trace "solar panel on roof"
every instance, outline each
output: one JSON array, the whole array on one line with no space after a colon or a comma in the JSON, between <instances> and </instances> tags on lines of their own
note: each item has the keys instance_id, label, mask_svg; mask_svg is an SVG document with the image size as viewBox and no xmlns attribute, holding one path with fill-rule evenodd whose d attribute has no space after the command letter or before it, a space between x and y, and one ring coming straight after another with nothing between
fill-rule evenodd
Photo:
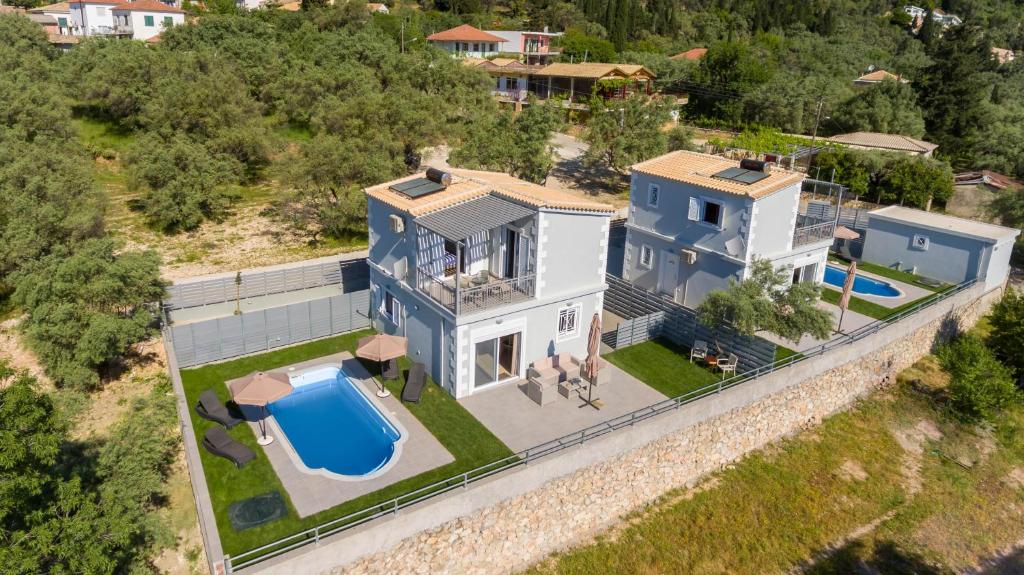
<instances>
[{"instance_id":1,"label":"solar panel on roof","mask_svg":"<svg viewBox=\"0 0 1024 575\"><path fill-rule=\"evenodd\" d=\"M747 185L754 183L766 178L770 175L762 171L749 170L736 167L732 167L713 174L713 177L733 181Z\"/></svg>"},{"instance_id":2,"label":"solar panel on roof","mask_svg":"<svg viewBox=\"0 0 1024 575\"><path fill-rule=\"evenodd\" d=\"M397 183L388 187L392 190L401 193L411 198L416 198L442 190L446 187L439 183L423 178L416 178L414 179Z\"/></svg>"}]
</instances>

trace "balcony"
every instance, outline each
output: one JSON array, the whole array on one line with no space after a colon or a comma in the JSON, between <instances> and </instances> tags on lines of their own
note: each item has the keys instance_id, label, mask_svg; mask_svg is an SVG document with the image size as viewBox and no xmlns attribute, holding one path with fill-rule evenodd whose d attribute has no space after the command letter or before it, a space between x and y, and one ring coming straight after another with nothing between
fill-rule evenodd
<instances>
[{"instance_id":1,"label":"balcony","mask_svg":"<svg viewBox=\"0 0 1024 575\"><path fill-rule=\"evenodd\" d=\"M534 297L536 292L534 233L536 226L536 210L491 194L482 197L415 218L417 243L414 281L417 291L426 295L456 316L521 302Z\"/></svg>"},{"instance_id":2,"label":"balcony","mask_svg":"<svg viewBox=\"0 0 1024 575\"><path fill-rule=\"evenodd\" d=\"M800 215L798 218L793 240L793 248L826 241L831 242L834 237L835 229L835 222L831 220L823 220L804 215Z\"/></svg>"},{"instance_id":3,"label":"balcony","mask_svg":"<svg viewBox=\"0 0 1024 575\"><path fill-rule=\"evenodd\" d=\"M498 99L503 101L520 102L525 102L528 98L529 91L525 89L519 90L505 90L497 89L492 91L492 94Z\"/></svg>"}]
</instances>

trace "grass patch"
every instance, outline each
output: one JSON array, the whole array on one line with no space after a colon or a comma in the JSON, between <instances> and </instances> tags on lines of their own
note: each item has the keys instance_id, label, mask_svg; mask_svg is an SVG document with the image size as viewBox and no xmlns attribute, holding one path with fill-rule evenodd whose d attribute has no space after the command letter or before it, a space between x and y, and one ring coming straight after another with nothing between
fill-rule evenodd
<instances>
[{"instance_id":1,"label":"grass patch","mask_svg":"<svg viewBox=\"0 0 1024 575\"><path fill-rule=\"evenodd\" d=\"M676 397L715 382L721 378L700 365L689 361L689 350L664 339L657 339L619 349L603 357L607 360L668 397Z\"/></svg>"},{"instance_id":2,"label":"grass patch","mask_svg":"<svg viewBox=\"0 0 1024 575\"><path fill-rule=\"evenodd\" d=\"M950 286L944 283L938 286L922 282L923 277L906 272L867 262L861 261L857 263L858 270L867 272L890 279L896 280L934 292L938 292L943 291ZM851 261L834 254L829 254L829 260L834 263L842 264L847 267Z\"/></svg>"},{"instance_id":3,"label":"grass patch","mask_svg":"<svg viewBox=\"0 0 1024 575\"><path fill-rule=\"evenodd\" d=\"M774 360L776 362L792 357L802 357L803 354L795 350L785 347L786 346L777 345L776 348Z\"/></svg>"},{"instance_id":4,"label":"grass patch","mask_svg":"<svg viewBox=\"0 0 1024 575\"><path fill-rule=\"evenodd\" d=\"M255 460L239 471L227 460L211 455L201 448L201 455L222 543L226 553L235 554L385 501L407 492L511 455L511 451L439 386L431 384L425 388L420 404L405 405L454 457L456 461L431 471L412 477L301 520L288 500L289 515L284 519L239 533L233 530L227 516L229 503L277 489L287 498L287 494L272 467L256 443L256 437L248 425L239 425L228 432L233 438L247 445L259 455ZM345 351L353 352L359 338L374 332L365 330L236 360L182 371L181 375L189 405L194 407L202 390L213 388L224 402L230 398L224 382L257 370L266 370ZM204 432L216 424L192 415L197 440L201 442ZM385 384L393 394L399 395L404 383L406 360L402 364L404 378ZM372 374L378 370L375 363L366 367Z\"/></svg>"},{"instance_id":5,"label":"grass patch","mask_svg":"<svg viewBox=\"0 0 1024 575\"><path fill-rule=\"evenodd\" d=\"M135 133L112 122L85 116L79 116L71 120L81 140L89 150L98 155L110 155L110 152L119 155L126 151L136 140Z\"/></svg>"},{"instance_id":6,"label":"grass patch","mask_svg":"<svg viewBox=\"0 0 1024 575\"><path fill-rule=\"evenodd\" d=\"M937 296L953 287L947 285L941 290L931 295L910 301L894 308L890 308L851 295L848 309L857 313L879 320L883 320L902 312L912 307ZM842 293L824 286L821 292L821 299L834 305L838 305Z\"/></svg>"}]
</instances>

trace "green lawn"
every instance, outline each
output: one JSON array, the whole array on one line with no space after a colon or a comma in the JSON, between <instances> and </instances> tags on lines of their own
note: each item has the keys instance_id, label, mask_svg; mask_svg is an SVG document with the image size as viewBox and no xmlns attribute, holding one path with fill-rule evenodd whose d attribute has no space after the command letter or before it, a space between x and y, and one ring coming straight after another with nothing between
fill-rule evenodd
<instances>
[{"instance_id":1,"label":"green lawn","mask_svg":"<svg viewBox=\"0 0 1024 575\"><path fill-rule=\"evenodd\" d=\"M880 276L899 281L931 291L935 292L942 291L949 287L945 284L938 286L928 284L921 281L923 277L906 272L897 270L868 262L857 262L858 270L865 271ZM849 265L850 261L835 254L830 254L828 259L834 263L841 264L845 267Z\"/></svg>"},{"instance_id":2,"label":"green lawn","mask_svg":"<svg viewBox=\"0 0 1024 575\"><path fill-rule=\"evenodd\" d=\"M795 350L780 345L776 345L775 360L776 362L795 356L801 356L802 354Z\"/></svg>"},{"instance_id":3,"label":"green lawn","mask_svg":"<svg viewBox=\"0 0 1024 575\"><path fill-rule=\"evenodd\" d=\"M938 292L932 295L926 296L903 304L894 308L890 308L853 296L850 297L849 309L857 313L881 320L901 312L938 295L954 287L946 285ZM821 289L821 299L837 306L841 295L839 291L825 287Z\"/></svg>"},{"instance_id":4,"label":"green lawn","mask_svg":"<svg viewBox=\"0 0 1024 575\"><path fill-rule=\"evenodd\" d=\"M699 364L689 362L689 350L662 339L656 339L617 350L605 356L607 360L668 397L673 398L720 380L720 376L713 373Z\"/></svg>"},{"instance_id":5,"label":"green lawn","mask_svg":"<svg viewBox=\"0 0 1024 575\"><path fill-rule=\"evenodd\" d=\"M288 501L289 515L284 519L239 533L233 530L227 517L229 503L274 490L287 496L272 467L256 444L256 437L248 425L238 425L228 433L258 453L258 458L240 470L226 460L200 450L222 544L226 553L236 554L322 523L388 500L394 497L511 455L511 451L447 393L432 383L425 388L421 403L405 405L455 458L453 463L402 481L310 517L300 519ZM271 369L344 351L353 351L359 338L373 332L365 330L282 349L260 355L183 371L181 375L189 405L195 406L199 393L212 387L225 402L230 398L225 382L257 370ZM198 442L213 423L192 414L192 418ZM403 379L386 383L392 393L400 395L408 360L402 362ZM376 364L370 364L367 369L376 373Z\"/></svg>"},{"instance_id":6,"label":"green lawn","mask_svg":"<svg viewBox=\"0 0 1024 575\"><path fill-rule=\"evenodd\" d=\"M135 133L108 121L82 116L73 118L72 122L78 133L81 140L90 150L105 155L112 151L119 155L128 149L134 142L136 138Z\"/></svg>"}]
</instances>

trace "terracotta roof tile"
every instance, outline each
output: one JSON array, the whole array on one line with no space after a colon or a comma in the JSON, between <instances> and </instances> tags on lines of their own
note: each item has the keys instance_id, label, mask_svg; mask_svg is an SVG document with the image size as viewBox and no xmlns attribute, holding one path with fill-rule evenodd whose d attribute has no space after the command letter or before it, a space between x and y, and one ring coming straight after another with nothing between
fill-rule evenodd
<instances>
[{"instance_id":1,"label":"terracotta roof tile","mask_svg":"<svg viewBox=\"0 0 1024 575\"><path fill-rule=\"evenodd\" d=\"M670 57L670 60L677 61L683 60L692 61L700 60L707 53L708 49L707 48L697 47L699 48L694 48Z\"/></svg>"},{"instance_id":2,"label":"terracotta roof tile","mask_svg":"<svg viewBox=\"0 0 1024 575\"><path fill-rule=\"evenodd\" d=\"M65 13L69 12L69 2L60 2L31 9L30 12L38 13L49 12Z\"/></svg>"},{"instance_id":3,"label":"terracotta roof tile","mask_svg":"<svg viewBox=\"0 0 1024 575\"><path fill-rule=\"evenodd\" d=\"M423 176L422 173L369 187L364 191L367 195L392 207L406 212L413 216L420 216L490 194L496 195L534 207L579 211L614 212L613 206L581 198L567 193L527 182L503 173L460 169L448 169L453 176L451 185L441 191L416 198L412 198L390 189L394 184Z\"/></svg>"},{"instance_id":4,"label":"terracotta roof tile","mask_svg":"<svg viewBox=\"0 0 1024 575\"><path fill-rule=\"evenodd\" d=\"M847 134L842 134L830 137L828 141L846 145L914 152L919 153L928 153L936 150L939 145L907 136L895 134L889 134L869 132L855 132Z\"/></svg>"},{"instance_id":5,"label":"terracotta roof tile","mask_svg":"<svg viewBox=\"0 0 1024 575\"><path fill-rule=\"evenodd\" d=\"M766 179L747 185L739 182L713 177L724 169L739 167L739 162L727 158L689 151L676 151L632 166L632 171L651 175L727 193L750 197L756 199L764 197L803 181L803 174L773 167Z\"/></svg>"},{"instance_id":6,"label":"terracotta roof tile","mask_svg":"<svg viewBox=\"0 0 1024 575\"><path fill-rule=\"evenodd\" d=\"M112 10L123 11L161 12L166 13L173 13L184 14L184 10L153 0L134 0L136 1L120 3L112 8Z\"/></svg>"},{"instance_id":7,"label":"terracotta roof tile","mask_svg":"<svg viewBox=\"0 0 1024 575\"><path fill-rule=\"evenodd\" d=\"M537 71L534 75L543 76L585 78L597 79L612 76L629 77L640 74L654 78L654 74L641 65L629 64L587 63L553 63Z\"/></svg>"},{"instance_id":8,"label":"terracotta roof tile","mask_svg":"<svg viewBox=\"0 0 1024 575\"><path fill-rule=\"evenodd\" d=\"M909 81L885 70L879 69L863 75L857 78L854 82L871 83L881 82L887 80L899 81L905 83Z\"/></svg>"},{"instance_id":9,"label":"terracotta roof tile","mask_svg":"<svg viewBox=\"0 0 1024 575\"><path fill-rule=\"evenodd\" d=\"M426 38L429 41L460 41L483 42L504 42L504 39L495 35L485 32L467 24L463 24L454 28L432 34Z\"/></svg>"}]
</instances>

